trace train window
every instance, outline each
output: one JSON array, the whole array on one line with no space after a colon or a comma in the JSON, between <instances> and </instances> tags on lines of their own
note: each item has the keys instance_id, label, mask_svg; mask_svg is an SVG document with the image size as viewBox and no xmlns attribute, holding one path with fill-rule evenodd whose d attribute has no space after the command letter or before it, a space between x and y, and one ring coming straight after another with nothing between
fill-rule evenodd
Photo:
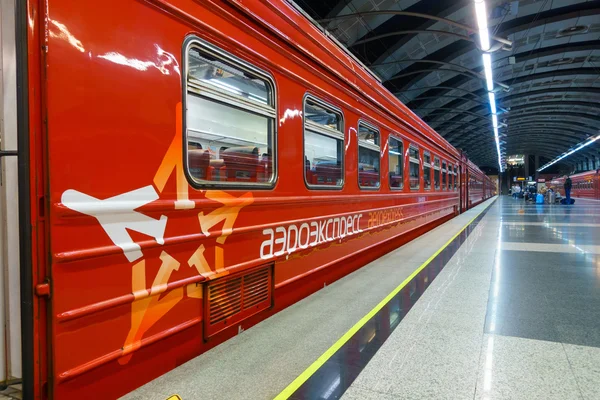
<instances>
[{"instance_id":1,"label":"train window","mask_svg":"<svg viewBox=\"0 0 600 400\"><path fill-rule=\"evenodd\" d=\"M423 156L423 160L424 182L424 189L426 190L430 190L431 188L431 156L429 151L424 151Z\"/></svg>"},{"instance_id":2,"label":"train window","mask_svg":"<svg viewBox=\"0 0 600 400\"><path fill-rule=\"evenodd\" d=\"M186 79L185 116L186 129L185 136L187 170L195 186L228 186L235 185L272 186L276 176L274 160L276 119L274 83L269 75L244 61L212 45L197 39L190 42L186 52L185 75Z\"/></svg>"},{"instance_id":3,"label":"train window","mask_svg":"<svg viewBox=\"0 0 600 400\"><path fill-rule=\"evenodd\" d=\"M403 159L403 144L401 140L394 137L390 136L388 142L389 140L388 148L389 170L389 185L391 189L403 189L403 170L404 166Z\"/></svg>"},{"instance_id":4,"label":"train window","mask_svg":"<svg viewBox=\"0 0 600 400\"><path fill-rule=\"evenodd\" d=\"M420 185L420 171L419 150L417 147L411 145L409 148L409 173L410 189L419 189Z\"/></svg>"},{"instance_id":5,"label":"train window","mask_svg":"<svg viewBox=\"0 0 600 400\"><path fill-rule=\"evenodd\" d=\"M434 186L435 190L439 190L440 188L440 160L438 157L434 157Z\"/></svg>"},{"instance_id":6,"label":"train window","mask_svg":"<svg viewBox=\"0 0 600 400\"><path fill-rule=\"evenodd\" d=\"M448 189L447 182L448 184L447 167L446 161L442 161L442 190L446 190Z\"/></svg>"},{"instance_id":7,"label":"train window","mask_svg":"<svg viewBox=\"0 0 600 400\"><path fill-rule=\"evenodd\" d=\"M344 179L343 169L344 138L342 113L331 106L311 96L306 96L304 104L304 169L305 181L309 187L334 188L342 188Z\"/></svg>"},{"instance_id":8,"label":"train window","mask_svg":"<svg viewBox=\"0 0 600 400\"><path fill-rule=\"evenodd\" d=\"M455 192L457 190L457 186L458 180L459 179L457 166L454 166L454 188Z\"/></svg>"},{"instance_id":9,"label":"train window","mask_svg":"<svg viewBox=\"0 0 600 400\"><path fill-rule=\"evenodd\" d=\"M358 167L359 187L365 189L375 189L379 188L380 182L380 133L376 128L362 121L358 125Z\"/></svg>"},{"instance_id":10,"label":"train window","mask_svg":"<svg viewBox=\"0 0 600 400\"><path fill-rule=\"evenodd\" d=\"M448 173L447 190L450 191L452 190L453 180L453 168L452 164L448 163L447 169Z\"/></svg>"}]
</instances>

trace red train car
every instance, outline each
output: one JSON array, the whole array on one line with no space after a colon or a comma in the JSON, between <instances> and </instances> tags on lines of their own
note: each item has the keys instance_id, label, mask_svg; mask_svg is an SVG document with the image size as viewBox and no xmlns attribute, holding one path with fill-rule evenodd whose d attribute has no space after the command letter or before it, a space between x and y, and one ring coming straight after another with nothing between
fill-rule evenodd
<instances>
[{"instance_id":1,"label":"red train car","mask_svg":"<svg viewBox=\"0 0 600 400\"><path fill-rule=\"evenodd\" d=\"M17 3L21 212L24 365L25 387L36 398L114 398L138 387L383 254L491 196L489 178L394 97L368 71L284 0L228 1L167 0L83 2L63 0L30 0Z\"/></svg>"},{"instance_id":2,"label":"red train car","mask_svg":"<svg viewBox=\"0 0 600 400\"><path fill-rule=\"evenodd\" d=\"M588 171L573 175L570 176L572 182L571 197L578 199L578 198L588 200L600 200L600 170ZM565 180L564 176L553 178L548 186L553 188L555 190L559 190L564 197L564 184Z\"/></svg>"}]
</instances>

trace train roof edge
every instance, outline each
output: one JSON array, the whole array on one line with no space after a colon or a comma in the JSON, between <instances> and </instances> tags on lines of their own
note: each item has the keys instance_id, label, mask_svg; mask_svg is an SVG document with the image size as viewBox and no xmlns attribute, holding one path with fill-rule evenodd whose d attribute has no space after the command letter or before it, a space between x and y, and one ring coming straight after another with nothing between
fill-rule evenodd
<instances>
[{"instance_id":1,"label":"train roof edge","mask_svg":"<svg viewBox=\"0 0 600 400\"><path fill-rule=\"evenodd\" d=\"M384 86L379 78L344 46L330 34L292 0L280 0L280 4L285 6L307 22L306 29L312 28L314 34L319 35L322 40L328 42L341 53L337 55L324 45L323 50L333 59L339 59L341 55L351 64L351 68L355 78L360 79L364 86L362 90L376 87L377 92L387 104L378 104L375 100L375 106L385 109L395 120L402 120L391 113L394 107L407 116L407 120L402 123L407 129L415 131L421 130L421 134L427 134L436 145L448 152L458 156L459 151L437 132L426 123L415 113L405 105ZM343 76L347 76L348 72L341 74L330 66L325 64L304 49L299 49L307 56L324 67ZM234 0L231 2L255 19L257 16L248 7L238 0ZM370 95L365 94L366 98L374 100ZM277 34L277 30L270 27L272 32ZM306 38L310 40L310 35L306 32ZM355 83L348 81L349 84L356 87ZM259 18L263 23L263 19Z\"/></svg>"}]
</instances>

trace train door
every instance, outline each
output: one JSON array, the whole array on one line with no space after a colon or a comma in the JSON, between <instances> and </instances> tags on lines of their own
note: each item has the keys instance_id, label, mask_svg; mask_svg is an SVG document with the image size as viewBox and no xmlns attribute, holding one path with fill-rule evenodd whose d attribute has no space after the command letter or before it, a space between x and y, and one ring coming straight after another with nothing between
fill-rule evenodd
<instances>
[{"instance_id":1,"label":"train door","mask_svg":"<svg viewBox=\"0 0 600 400\"><path fill-rule=\"evenodd\" d=\"M468 166L465 164L463 171L464 171L463 176L462 184L463 188L463 206L464 210L468 210L469 208L469 179L470 179Z\"/></svg>"},{"instance_id":2,"label":"train door","mask_svg":"<svg viewBox=\"0 0 600 400\"><path fill-rule=\"evenodd\" d=\"M0 317L4 326L0 331L0 390L8 385L20 383L21 375L21 328L19 248L19 228L18 173L16 87L14 4L10 1L0 2L1 65L2 71L0 85L0 110L1 114L0 127L0 300Z\"/></svg>"},{"instance_id":3,"label":"train door","mask_svg":"<svg viewBox=\"0 0 600 400\"><path fill-rule=\"evenodd\" d=\"M458 168L458 174L455 179L458 179L458 183L459 201L459 212L462 213L465 211L463 205L463 200L464 196L462 186L463 179L462 175L463 167L461 163L459 163Z\"/></svg>"},{"instance_id":4,"label":"train door","mask_svg":"<svg viewBox=\"0 0 600 400\"><path fill-rule=\"evenodd\" d=\"M464 163L461 162L459 166L459 183L460 205L460 209L461 213L466 211L468 207L468 203L467 178L467 169Z\"/></svg>"},{"instance_id":5,"label":"train door","mask_svg":"<svg viewBox=\"0 0 600 400\"><path fill-rule=\"evenodd\" d=\"M593 198L597 200L600 200L600 170L597 170L594 179L593 184L594 192L594 196Z\"/></svg>"}]
</instances>

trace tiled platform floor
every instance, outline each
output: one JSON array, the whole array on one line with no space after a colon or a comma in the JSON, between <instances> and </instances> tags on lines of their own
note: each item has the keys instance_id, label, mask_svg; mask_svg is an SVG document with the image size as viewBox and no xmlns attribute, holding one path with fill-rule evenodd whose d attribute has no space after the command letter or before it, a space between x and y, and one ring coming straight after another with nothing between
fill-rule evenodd
<instances>
[{"instance_id":1,"label":"tiled platform floor","mask_svg":"<svg viewBox=\"0 0 600 400\"><path fill-rule=\"evenodd\" d=\"M521 200L504 197L497 200L480 224L481 234L474 237L473 247L480 252L473 254L468 247L454 257L343 396L344 400L363 399L600 399L600 204L572 206L527 205Z\"/></svg>"}]
</instances>

